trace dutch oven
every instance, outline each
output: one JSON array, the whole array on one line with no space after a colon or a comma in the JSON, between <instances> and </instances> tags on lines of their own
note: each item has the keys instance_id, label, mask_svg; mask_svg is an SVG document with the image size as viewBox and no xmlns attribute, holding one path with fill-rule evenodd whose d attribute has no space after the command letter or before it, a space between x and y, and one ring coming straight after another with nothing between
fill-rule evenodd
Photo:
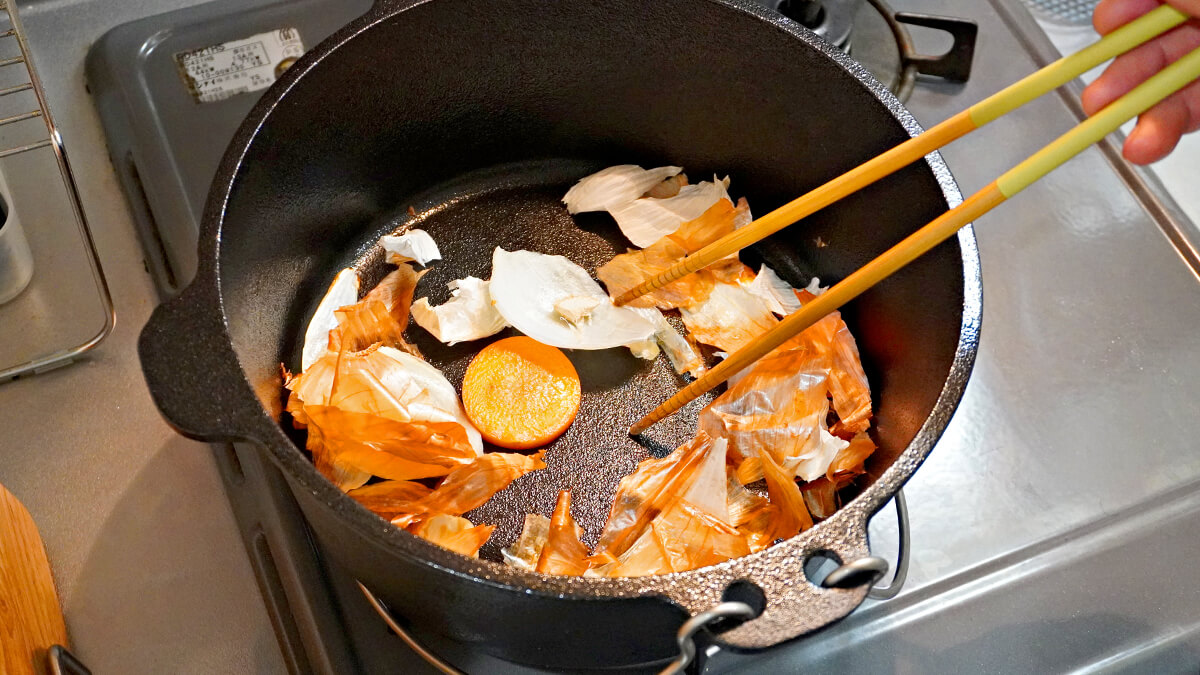
<instances>
[{"instance_id":1,"label":"dutch oven","mask_svg":"<svg viewBox=\"0 0 1200 675\"><path fill-rule=\"evenodd\" d=\"M753 555L689 572L638 578L549 578L488 560L519 533L525 512L551 513L558 489L573 489L576 517L594 543L618 480L650 453L661 455L693 435L696 406L651 430L640 444L623 430L682 384L663 358L651 365L620 350L571 354L585 386L580 417L568 433L547 449L547 469L524 476L470 517L499 526L479 560L457 555L389 525L340 492L316 471L283 410L280 363L295 367L305 323L338 268L358 264L368 285L385 271L374 243L380 235L412 222L431 233L444 252L418 291L444 301L444 282L467 275L489 277L491 251L497 245L563 254L591 270L627 246L607 216L588 214L573 223L558 200L574 180L612 163L679 164L697 179L729 173L733 189L762 214L919 132L917 122L864 69L797 24L740 0L422 0L380 0L370 12L308 52L265 94L236 134L211 188L199 241L200 269L188 289L156 310L140 337L139 351L152 395L167 421L188 438L252 443L271 458L285 476L322 550L402 616L423 628L513 662L550 668L619 667L663 661L676 655L675 632L686 619L734 595L755 604L756 618L724 626L717 640L728 648L759 649L783 643L844 617L864 599L869 581L847 588L822 588L807 580L804 563L817 552L847 562L868 556L866 521L904 484L931 450L961 397L976 351L981 304L978 258L970 228L868 292L845 309L874 389L876 452L842 510L810 530ZM834 283L961 199L940 157L930 156L742 253L752 266L764 260L795 286L815 275ZM477 343L445 348L416 328L409 335L456 385Z\"/></svg>"}]
</instances>

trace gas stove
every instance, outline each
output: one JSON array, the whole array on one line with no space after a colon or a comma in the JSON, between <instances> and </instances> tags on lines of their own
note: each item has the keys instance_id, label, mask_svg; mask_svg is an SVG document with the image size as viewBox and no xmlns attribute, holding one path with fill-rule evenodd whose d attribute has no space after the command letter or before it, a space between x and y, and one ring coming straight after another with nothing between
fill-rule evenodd
<instances>
[{"instance_id":1,"label":"gas stove","mask_svg":"<svg viewBox=\"0 0 1200 675\"><path fill-rule=\"evenodd\" d=\"M965 82L969 78L978 28L975 22L959 17L896 11L884 0L759 0L761 4L796 21L845 51L862 64L903 101L907 100L920 74L951 82ZM923 54L918 51L908 26L916 26L944 33L951 41L938 55Z\"/></svg>"},{"instance_id":2,"label":"gas stove","mask_svg":"<svg viewBox=\"0 0 1200 675\"><path fill-rule=\"evenodd\" d=\"M715 653L707 662L712 671L887 670L1061 670L1104 665L1171 670L1195 665L1200 641L1199 603L1179 607L1159 577L1191 593L1200 579L1163 561L1187 559L1200 532L1200 467L1192 402L1200 391L1200 347L1191 335L1198 322L1196 230L1152 175L1124 164L1114 142L1089 151L977 225L986 294L983 340L971 385L948 432L906 489L912 515L912 558L907 587L897 599L867 604L837 626L761 654ZM120 25L95 44L86 70L120 184L129 200L150 270L164 296L182 289L195 269L195 239L208 186L227 141L261 92L299 51L312 46L369 6L368 0L295 0L270 3L224 0ZM851 53L903 98L919 121L928 127L1057 57L1054 48L1018 0L961 3L950 0L869 0L764 0L765 5L803 23ZM420 672L431 667L382 622L349 577L330 564L311 540L281 475L252 447L217 447L216 458L285 662L292 672ZM1081 119L1075 87L1001 120L942 152L964 192L968 195ZM530 672L421 632L419 616L404 625L433 654L468 672ZM893 558L898 526L887 508L872 523L873 545ZM1153 397L1165 386L1178 395Z\"/></svg>"}]
</instances>

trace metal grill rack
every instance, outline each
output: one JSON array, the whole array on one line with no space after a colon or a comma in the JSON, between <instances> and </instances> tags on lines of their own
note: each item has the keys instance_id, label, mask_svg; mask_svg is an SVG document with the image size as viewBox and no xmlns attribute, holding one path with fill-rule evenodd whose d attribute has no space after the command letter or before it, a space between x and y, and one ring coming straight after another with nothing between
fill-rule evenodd
<instances>
[{"instance_id":1,"label":"metal grill rack","mask_svg":"<svg viewBox=\"0 0 1200 675\"><path fill-rule=\"evenodd\" d=\"M0 45L12 38L20 54L0 59L0 67L8 71L8 67L20 65L24 71L19 78L25 81L0 88L0 114L6 115L0 119L0 126L7 126L31 119L41 118L45 120L47 134L45 138L13 147L6 147L0 151L0 158L55 145L57 135L54 125L47 111L42 87L30 60L29 50L15 5L7 0L0 0L0 22L9 24L9 28L0 32ZM9 103L11 95L29 91L35 93L37 109L13 114L8 114L13 108L20 109L21 104L13 105Z\"/></svg>"},{"instance_id":2,"label":"metal grill rack","mask_svg":"<svg viewBox=\"0 0 1200 675\"><path fill-rule=\"evenodd\" d=\"M1052 21L1071 25L1086 26L1090 25L1093 12L1098 0L1026 0L1027 4L1033 8L1038 15Z\"/></svg>"},{"instance_id":3,"label":"metal grill rack","mask_svg":"<svg viewBox=\"0 0 1200 675\"><path fill-rule=\"evenodd\" d=\"M18 321L4 320L4 308L0 308L0 348L7 342L24 341L38 349L16 350L12 363L6 362L4 353L0 353L0 382L53 369L71 362L103 340L112 330L115 318L112 300L82 206L77 186L62 138L50 112L45 93L33 63L25 33L14 0L0 0L0 160L48 148L52 151L61 183L61 199L68 205L79 239L80 257L86 258L88 270L79 273L85 284L89 271L99 309L88 313L100 317L95 323L80 330L58 330L59 326L51 322L42 324L46 331L56 331L54 340L33 330L22 336ZM38 184L38 201L59 199L52 184L48 189ZM63 321L70 321L80 308L76 305L62 307ZM55 278L46 283L65 283L59 276L59 270L44 271ZM31 120L41 120L42 124L21 124ZM80 290L76 295L91 295ZM78 329L78 321L70 326Z\"/></svg>"}]
</instances>

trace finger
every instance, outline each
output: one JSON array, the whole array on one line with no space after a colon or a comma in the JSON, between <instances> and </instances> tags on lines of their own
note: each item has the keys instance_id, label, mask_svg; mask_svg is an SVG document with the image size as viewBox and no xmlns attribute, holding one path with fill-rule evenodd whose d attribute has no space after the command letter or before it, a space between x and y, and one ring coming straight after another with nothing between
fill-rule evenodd
<instances>
[{"instance_id":1,"label":"finger","mask_svg":"<svg viewBox=\"0 0 1200 675\"><path fill-rule=\"evenodd\" d=\"M1188 23L1167 33L1120 56L1112 62L1102 75L1084 90L1081 101L1086 113L1090 116L1132 89L1166 66L1200 46L1200 24Z\"/></svg>"},{"instance_id":2,"label":"finger","mask_svg":"<svg viewBox=\"0 0 1200 675\"><path fill-rule=\"evenodd\" d=\"M1098 33L1104 35L1158 7L1165 2L1174 6L1181 11L1194 17L1200 17L1200 0L1101 0L1093 11L1093 26Z\"/></svg>"},{"instance_id":3,"label":"finger","mask_svg":"<svg viewBox=\"0 0 1200 675\"><path fill-rule=\"evenodd\" d=\"M1161 159L1171 152L1178 143L1180 134L1189 133L1200 130L1200 79L1168 98L1139 118L1137 126L1127 139L1122 153L1129 161L1140 164L1147 164ZM1183 117L1184 121L1180 123L1177 117ZM1182 127L1182 131L1177 133L1178 127Z\"/></svg>"},{"instance_id":4,"label":"finger","mask_svg":"<svg viewBox=\"0 0 1200 675\"><path fill-rule=\"evenodd\" d=\"M1190 111L1179 91L1140 116L1135 128L1126 139L1123 149L1123 155L1129 161L1136 164L1147 164L1158 161L1171 152L1190 124Z\"/></svg>"},{"instance_id":5,"label":"finger","mask_svg":"<svg viewBox=\"0 0 1200 675\"><path fill-rule=\"evenodd\" d=\"M1190 133L1200 131L1200 79L1182 90L1178 94L1185 102L1188 107L1190 120L1184 133Z\"/></svg>"},{"instance_id":6,"label":"finger","mask_svg":"<svg viewBox=\"0 0 1200 675\"><path fill-rule=\"evenodd\" d=\"M1092 115L1132 89L1137 85L1161 69L1166 65L1166 56L1159 42L1167 39L1168 35L1138 47L1116 58L1097 79L1085 88L1081 96L1081 102L1086 114Z\"/></svg>"},{"instance_id":7,"label":"finger","mask_svg":"<svg viewBox=\"0 0 1200 675\"><path fill-rule=\"evenodd\" d=\"M1183 12L1191 15L1191 16L1200 18L1200 0L1165 0L1167 4L1171 5Z\"/></svg>"},{"instance_id":8,"label":"finger","mask_svg":"<svg viewBox=\"0 0 1200 675\"><path fill-rule=\"evenodd\" d=\"M1093 13L1093 24L1095 29L1099 34L1104 35L1158 7L1163 3L1158 0L1101 0L1097 5Z\"/></svg>"}]
</instances>

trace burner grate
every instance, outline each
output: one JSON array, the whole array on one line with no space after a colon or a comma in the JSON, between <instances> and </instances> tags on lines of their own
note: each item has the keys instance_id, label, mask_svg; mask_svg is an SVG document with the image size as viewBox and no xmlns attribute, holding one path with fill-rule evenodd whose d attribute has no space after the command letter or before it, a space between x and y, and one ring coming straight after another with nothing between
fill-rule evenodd
<instances>
[{"instance_id":1,"label":"burner grate","mask_svg":"<svg viewBox=\"0 0 1200 675\"><path fill-rule=\"evenodd\" d=\"M1035 12L1049 20L1072 25L1085 25L1090 24L1093 11L1098 3L1097 0L1024 0Z\"/></svg>"}]
</instances>

